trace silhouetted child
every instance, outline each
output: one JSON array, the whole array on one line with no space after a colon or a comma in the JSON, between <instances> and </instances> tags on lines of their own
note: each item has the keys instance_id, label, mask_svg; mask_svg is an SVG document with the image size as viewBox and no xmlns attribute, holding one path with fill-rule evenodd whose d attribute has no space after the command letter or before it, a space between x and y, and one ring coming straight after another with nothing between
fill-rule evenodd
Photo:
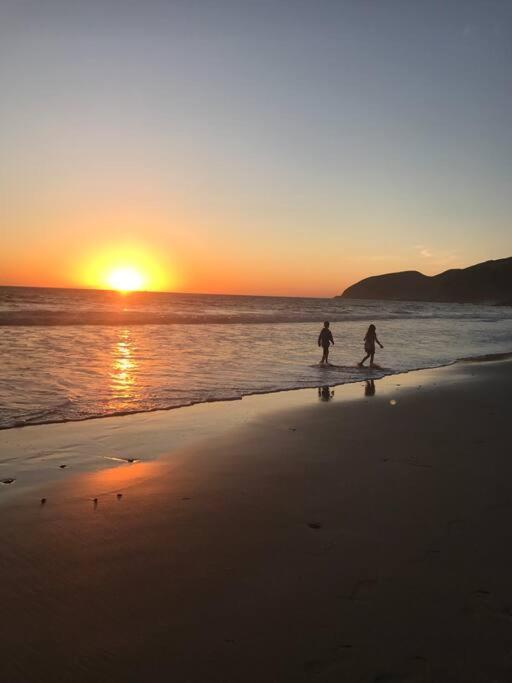
<instances>
[{"instance_id":1,"label":"silhouetted child","mask_svg":"<svg viewBox=\"0 0 512 683\"><path fill-rule=\"evenodd\" d=\"M333 336L329 328L329 322L325 320L324 326L319 335L318 341L318 345L323 348L323 353L322 358L319 364L328 364L329 348L331 342L334 346L334 341Z\"/></svg>"},{"instance_id":2,"label":"silhouetted child","mask_svg":"<svg viewBox=\"0 0 512 683\"><path fill-rule=\"evenodd\" d=\"M366 355L359 364L359 367L363 367L366 360L370 357L370 367L374 367L375 342L377 342L382 349L383 347L377 337L375 324L371 324L364 338L364 348Z\"/></svg>"}]
</instances>

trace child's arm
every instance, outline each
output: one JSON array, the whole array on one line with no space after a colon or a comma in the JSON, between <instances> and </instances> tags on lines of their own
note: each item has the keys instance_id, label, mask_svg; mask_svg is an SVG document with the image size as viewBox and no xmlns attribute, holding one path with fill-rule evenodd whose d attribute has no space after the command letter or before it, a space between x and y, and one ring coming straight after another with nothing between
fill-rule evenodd
<instances>
[{"instance_id":1,"label":"child's arm","mask_svg":"<svg viewBox=\"0 0 512 683\"><path fill-rule=\"evenodd\" d=\"M331 331L330 333L330 340L332 344L333 346L334 344L334 339Z\"/></svg>"},{"instance_id":2,"label":"child's arm","mask_svg":"<svg viewBox=\"0 0 512 683\"><path fill-rule=\"evenodd\" d=\"M383 348L383 344L381 344L381 343L377 337L376 335L375 338L375 339L381 348Z\"/></svg>"},{"instance_id":3,"label":"child's arm","mask_svg":"<svg viewBox=\"0 0 512 683\"><path fill-rule=\"evenodd\" d=\"M322 333L320 333L318 339L318 346L321 346L321 343Z\"/></svg>"}]
</instances>

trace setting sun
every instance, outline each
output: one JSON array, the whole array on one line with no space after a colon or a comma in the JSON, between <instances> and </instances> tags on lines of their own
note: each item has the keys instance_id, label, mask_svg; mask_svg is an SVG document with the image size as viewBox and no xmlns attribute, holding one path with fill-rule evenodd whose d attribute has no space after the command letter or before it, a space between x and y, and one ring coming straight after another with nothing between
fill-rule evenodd
<instances>
[{"instance_id":1,"label":"setting sun","mask_svg":"<svg viewBox=\"0 0 512 683\"><path fill-rule=\"evenodd\" d=\"M107 282L113 289L123 292L134 291L142 289L144 281L144 278L138 270L132 267L124 267L120 268L117 268L108 275Z\"/></svg>"},{"instance_id":2,"label":"setting sun","mask_svg":"<svg viewBox=\"0 0 512 683\"><path fill-rule=\"evenodd\" d=\"M165 263L145 246L140 244L122 245L109 244L105 246L99 251L94 254L88 254L84 259L84 265L80 273L80 284L94 288L115 290L119 292L148 291L166 291L177 286L178 280L174 264L169 263L169 257L165 258Z\"/></svg>"}]
</instances>

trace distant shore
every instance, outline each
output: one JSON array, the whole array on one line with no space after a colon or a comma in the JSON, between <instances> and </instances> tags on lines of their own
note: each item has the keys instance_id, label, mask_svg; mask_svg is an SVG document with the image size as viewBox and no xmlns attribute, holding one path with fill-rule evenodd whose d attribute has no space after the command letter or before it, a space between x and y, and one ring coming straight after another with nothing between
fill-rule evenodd
<instances>
[{"instance_id":1,"label":"distant shore","mask_svg":"<svg viewBox=\"0 0 512 683\"><path fill-rule=\"evenodd\" d=\"M334 390L303 390L249 398L228 404L205 404L178 411L4 431L2 448L26 456L14 479L0 488L1 524L0 602L5 617L0 628L4 654L0 660L0 679L8 681L123 681L172 680L178 683L289 681L472 681L480 683L509 680L512 552L508 544L512 516L512 464L508 451L512 361L463 363L339 387ZM7 477L7 461L0 472Z\"/></svg>"},{"instance_id":2,"label":"distant shore","mask_svg":"<svg viewBox=\"0 0 512 683\"><path fill-rule=\"evenodd\" d=\"M366 299L378 299L398 301L437 302L500 305L509 305L512 300L512 257L491 260L467 267L447 270L437 275L429 276L414 270L390 273L368 277L350 286L341 294L341 298Z\"/></svg>"}]
</instances>

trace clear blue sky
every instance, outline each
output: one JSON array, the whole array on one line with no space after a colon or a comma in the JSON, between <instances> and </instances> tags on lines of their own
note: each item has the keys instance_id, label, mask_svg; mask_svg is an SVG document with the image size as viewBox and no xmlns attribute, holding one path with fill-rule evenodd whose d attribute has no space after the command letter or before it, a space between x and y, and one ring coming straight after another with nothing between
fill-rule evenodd
<instances>
[{"instance_id":1,"label":"clear blue sky","mask_svg":"<svg viewBox=\"0 0 512 683\"><path fill-rule=\"evenodd\" d=\"M0 184L0 282L23 284L80 284L83 270L99 251L133 246L151 253L161 268L176 271L170 286L187 290L333 295L358 278L381 272L413 268L429 273L512 254L512 3L508 1L276 1L38 0L2 0L0 7Z\"/></svg>"}]
</instances>

